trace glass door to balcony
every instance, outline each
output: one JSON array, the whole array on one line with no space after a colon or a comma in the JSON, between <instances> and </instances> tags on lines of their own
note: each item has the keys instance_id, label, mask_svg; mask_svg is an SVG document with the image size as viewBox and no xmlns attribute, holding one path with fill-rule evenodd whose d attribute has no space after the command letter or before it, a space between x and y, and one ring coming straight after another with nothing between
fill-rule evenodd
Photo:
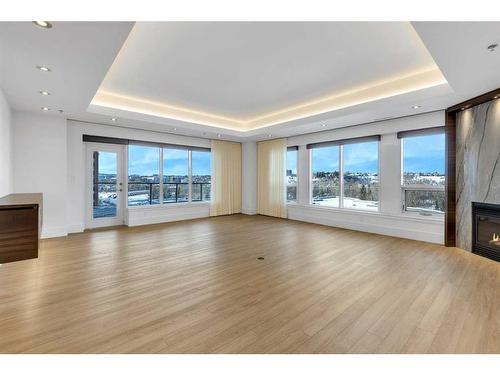
<instances>
[{"instance_id":1,"label":"glass door to balcony","mask_svg":"<svg viewBox=\"0 0 500 375\"><path fill-rule=\"evenodd\" d=\"M96 144L87 143L87 185L86 189L87 201L87 210L86 228L92 228L124 224L124 202L123 195L124 189L123 156L124 150L122 145Z\"/></svg>"}]
</instances>

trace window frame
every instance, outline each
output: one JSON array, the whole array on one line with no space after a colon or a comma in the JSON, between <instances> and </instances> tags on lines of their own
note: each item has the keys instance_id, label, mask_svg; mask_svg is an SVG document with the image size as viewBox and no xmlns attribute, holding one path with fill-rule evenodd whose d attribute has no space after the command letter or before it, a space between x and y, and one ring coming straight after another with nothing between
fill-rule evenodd
<instances>
[{"instance_id":1,"label":"window frame","mask_svg":"<svg viewBox=\"0 0 500 375\"><path fill-rule=\"evenodd\" d=\"M286 170L287 170L286 166L288 157L288 152L291 151L296 151L296 186L296 195L295 200L288 200L287 187L286 183L285 186L285 196L286 204L298 204L299 198L299 147L297 146L287 146L285 154L285 177L287 177L286 174Z\"/></svg>"},{"instance_id":2,"label":"window frame","mask_svg":"<svg viewBox=\"0 0 500 375\"><path fill-rule=\"evenodd\" d=\"M141 209L148 209L160 207L197 204L210 204L212 198L212 194L210 194L210 200L192 201L192 151L202 151L195 147L191 148L188 146L182 146L180 145L176 148L175 145L168 145L167 147L163 144L149 144L138 142L131 143L127 144L126 151L126 171L125 175L126 181L126 208L134 210ZM128 202L129 170L129 147L127 147L133 145L141 145L151 147L155 147L159 149L159 196L159 204L129 205ZM164 183L163 179L164 173L164 161L163 157L165 148L179 149L180 150L187 149L188 153L188 200L186 201L168 203L163 201L163 195ZM211 155L211 149L207 149L202 152L207 152ZM212 182L210 182L210 187L211 189Z\"/></svg>"},{"instance_id":3,"label":"window frame","mask_svg":"<svg viewBox=\"0 0 500 375\"><path fill-rule=\"evenodd\" d=\"M378 186L380 192L381 181L380 172L380 147L381 145L380 138L376 139L377 136L368 136L366 137L354 138L344 141L323 142L326 147L333 147L338 146L339 174L339 207L317 204L313 202L313 150L317 147L309 147L309 188L309 204L326 209L337 209L357 212L370 213L380 213L380 196L379 196L377 208L376 210L370 210L359 208L344 208L344 173L345 169L344 162L344 146L351 144L359 144L373 142L377 142L377 164ZM356 142L357 138L360 141ZM330 146L326 146L328 143Z\"/></svg>"},{"instance_id":4,"label":"window frame","mask_svg":"<svg viewBox=\"0 0 500 375\"><path fill-rule=\"evenodd\" d=\"M429 128L400 132L397 133L400 143L401 170L400 175L401 209L402 214L414 216L434 218L444 218L445 212L431 212L418 209L411 211L407 209L406 198L406 191L429 191L433 192L437 191L446 193L446 172L444 173L445 179L445 184L441 186L418 184L405 184L404 179L404 138L412 138L443 134L445 138L443 151L445 163L446 163L446 134L443 127L437 127L433 128Z\"/></svg>"}]
</instances>

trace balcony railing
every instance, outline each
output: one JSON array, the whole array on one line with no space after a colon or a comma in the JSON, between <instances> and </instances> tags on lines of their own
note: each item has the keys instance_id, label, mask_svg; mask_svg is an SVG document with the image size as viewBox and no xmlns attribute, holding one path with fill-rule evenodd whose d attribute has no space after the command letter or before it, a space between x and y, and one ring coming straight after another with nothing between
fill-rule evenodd
<instances>
[{"instance_id":1,"label":"balcony railing","mask_svg":"<svg viewBox=\"0 0 500 375\"><path fill-rule=\"evenodd\" d=\"M128 205L131 206L139 205L156 204L160 203L160 183L142 182L129 182L128 197ZM189 198L189 182L163 182L163 203L172 203L187 202ZM210 183L205 182L201 183L192 182L192 196L191 201L194 202L206 200L210 199ZM144 195L147 197L141 199L131 199L131 197L136 197Z\"/></svg>"},{"instance_id":2,"label":"balcony railing","mask_svg":"<svg viewBox=\"0 0 500 375\"><path fill-rule=\"evenodd\" d=\"M160 204L160 182L139 182L133 181L128 183L128 206L155 204ZM163 182L163 203L172 203L187 202L189 198L189 182ZM94 183L94 207L100 206L103 199L99 199L99 193L109 193L104 200L107 205L116 205L116 182L103 181ZM192 202L198 202L210 199L210 187L211 183L207 182L197 183L199 182L192 182Z\"/></svg>"},{"instance_id":3,"label":"balcony railing","mask_svg":"<svg viewBox=\"0 0 500 375\"><path fill-rule=\"evenodd\" d=\"M402 186L403 207L403 211L412 212L416 212L424 216L443 215L445 210L445 192L444 187L436 186L422 186L418 185L412 186Z\"/></svg>"}]
</instances>

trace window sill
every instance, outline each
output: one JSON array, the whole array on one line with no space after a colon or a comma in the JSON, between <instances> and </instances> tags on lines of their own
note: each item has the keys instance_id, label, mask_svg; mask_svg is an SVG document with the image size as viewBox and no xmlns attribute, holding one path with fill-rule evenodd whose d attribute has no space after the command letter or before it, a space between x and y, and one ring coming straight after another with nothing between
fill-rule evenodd
<instances>
[{"instance_id":1,"label":"window sill","mask_svg":"<svg viewBox=\"0 0 500 375\"><path fill-rule=\"evenodd\" d=\"M299 204L295 203L291 204L287 203L287 206L300 209L300 208L317 210L324 212L333 212L341 214L352 215L370 216L372 217L389 218L414 222L439 223L444 223L444 214L440 217L436 215L430 216L425 216L417 214L405 212L401 212L400 214L385 213L380 211L373 211L352 209L346 208L342 208L322 206L311 204Z\"/></svg>"}]
</instances>

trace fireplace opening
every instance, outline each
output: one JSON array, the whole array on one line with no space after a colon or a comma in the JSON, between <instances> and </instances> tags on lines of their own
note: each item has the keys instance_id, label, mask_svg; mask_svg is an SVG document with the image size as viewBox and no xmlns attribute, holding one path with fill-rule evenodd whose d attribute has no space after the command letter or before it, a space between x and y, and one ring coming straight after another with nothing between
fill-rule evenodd
<instances>
[{"instance_id":1,"label":"fireplace opening","mask_svg":"<svg viewBox=\"0 0 500 375\"><path fill-rule=\"evenodd\" d=\"M500 262L500 205L475 202L472 202L472 252Z\"/></svg>"}]
</instances>

